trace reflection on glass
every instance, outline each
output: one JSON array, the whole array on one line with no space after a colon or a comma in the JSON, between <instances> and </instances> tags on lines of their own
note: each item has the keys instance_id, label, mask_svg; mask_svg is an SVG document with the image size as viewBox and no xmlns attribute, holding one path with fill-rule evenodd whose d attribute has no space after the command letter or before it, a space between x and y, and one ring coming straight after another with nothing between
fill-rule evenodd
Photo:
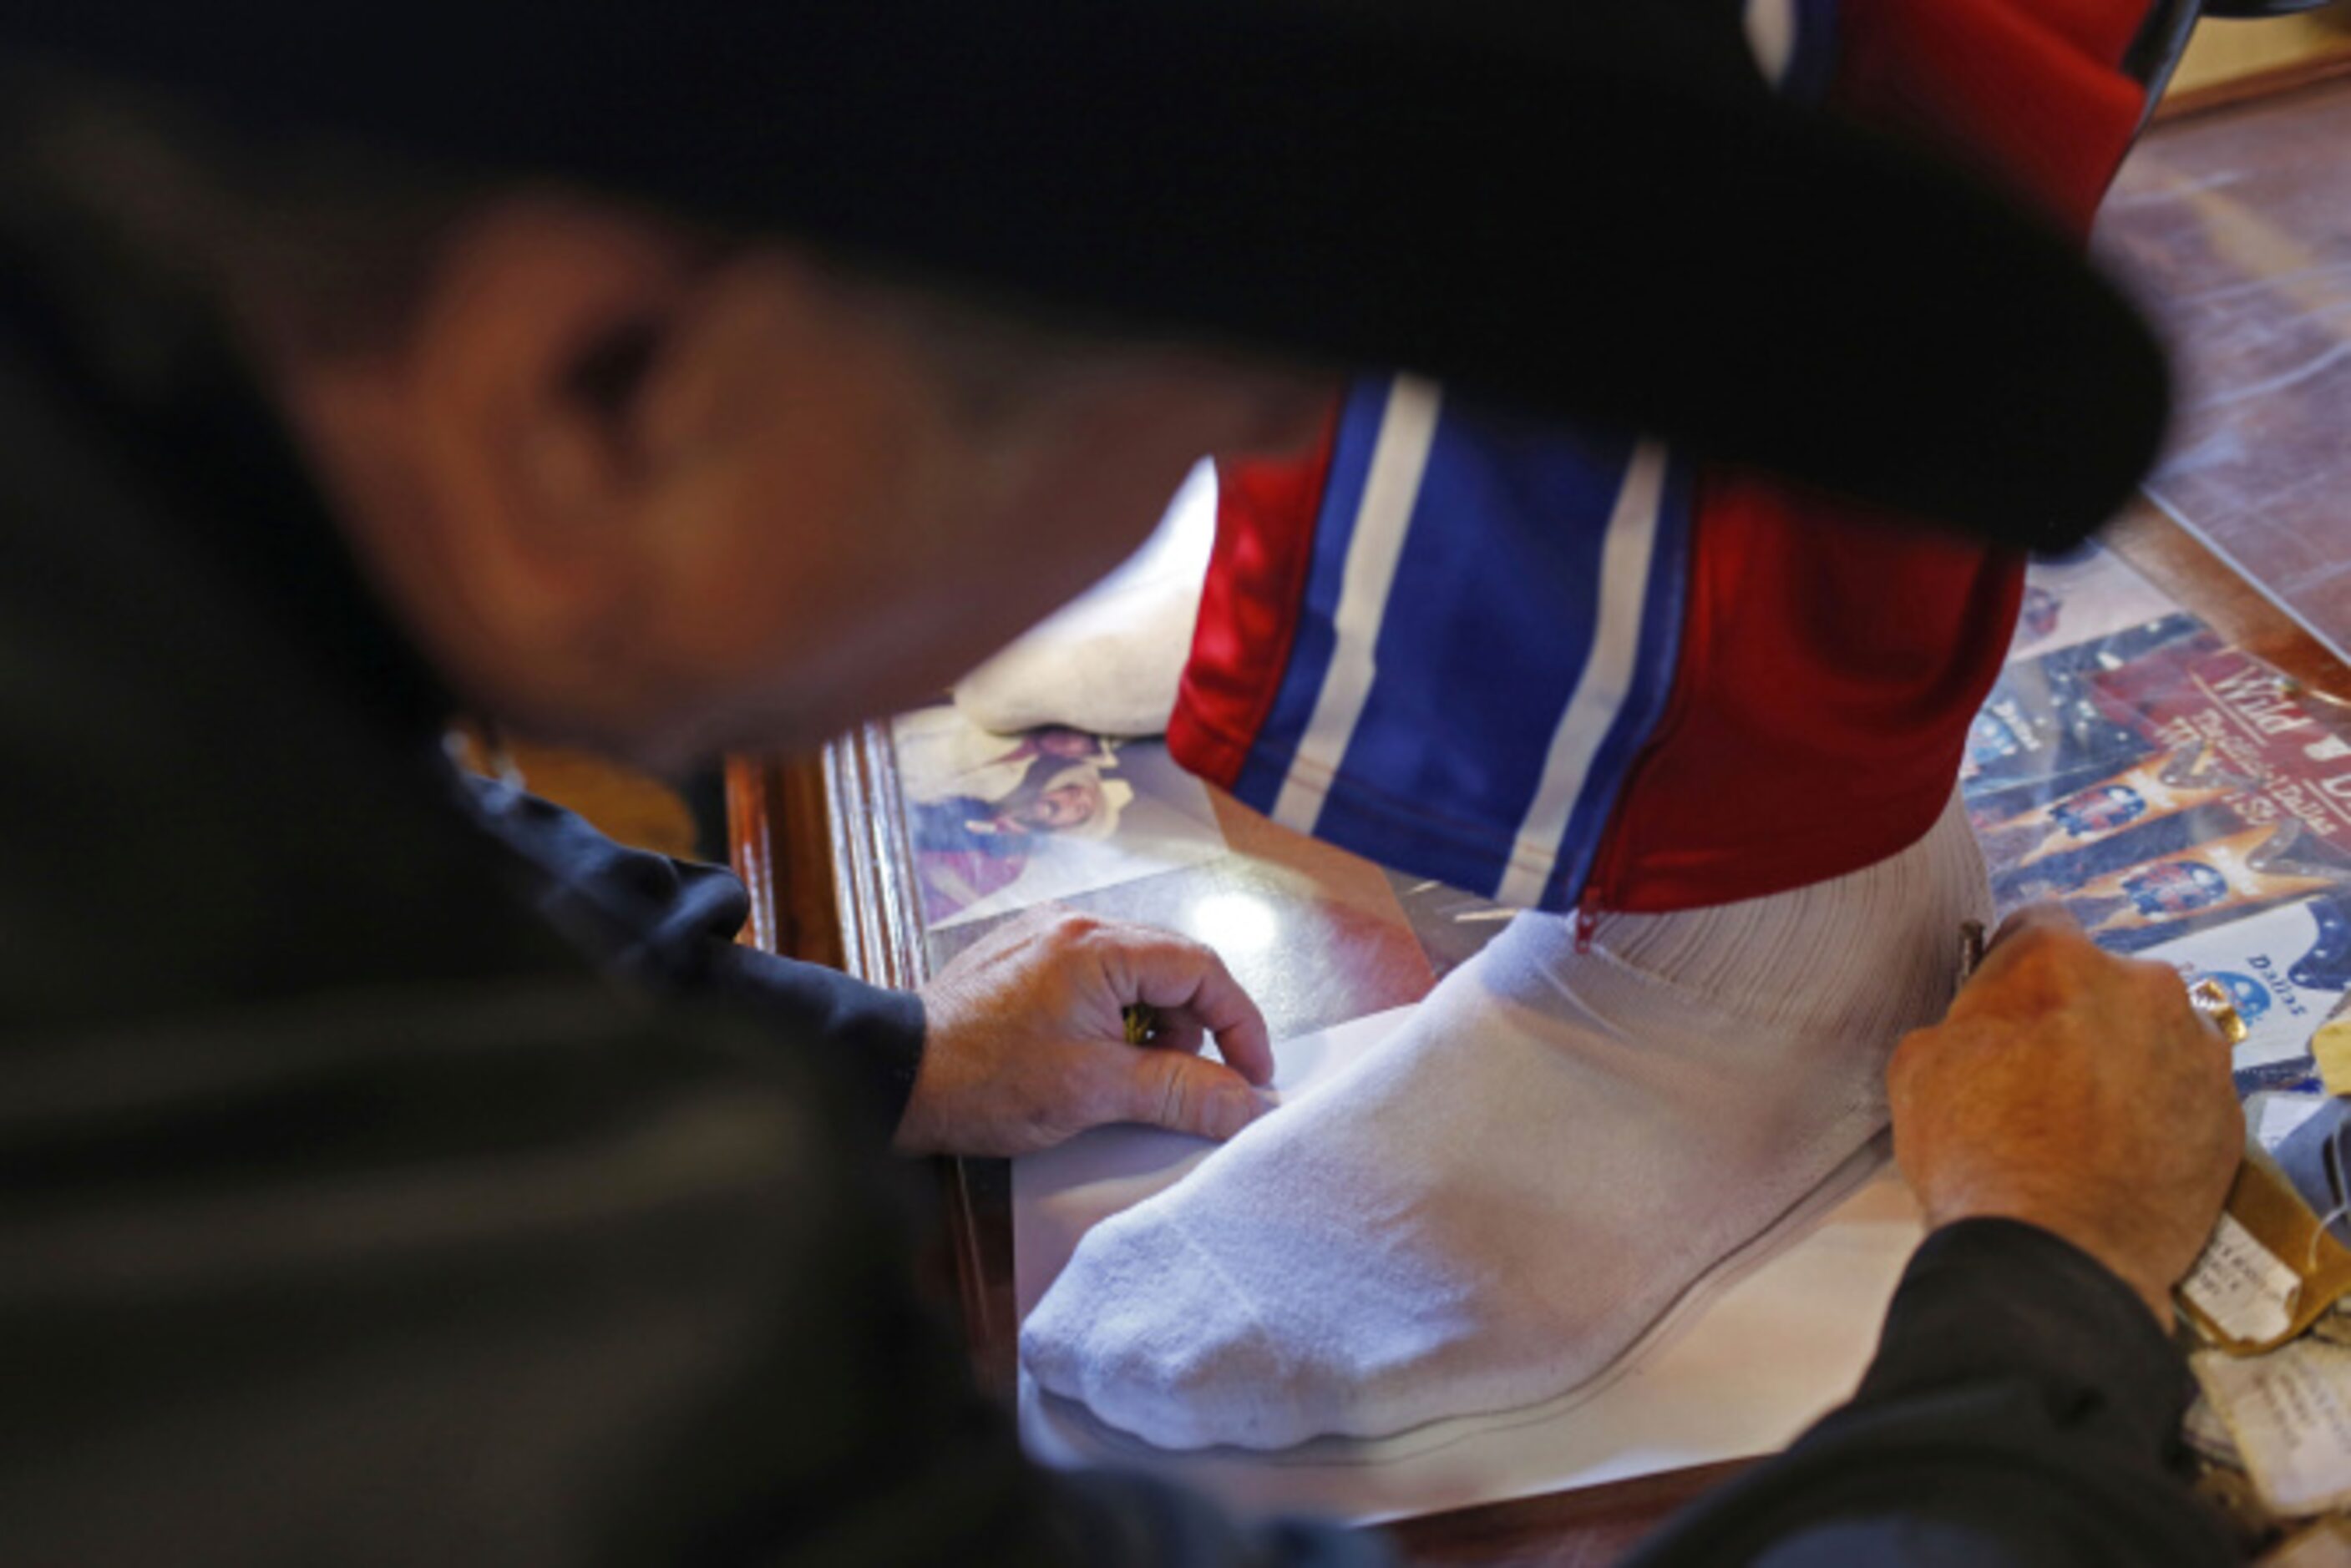
<instances>
[{"instance_id":1,"label":"reflection on glass","mask_svg":"<svg viewBox=\"0 0 2351 1568\"><path fill-rule=\"evenodd\" d=\"M1275 912L1263 898L1246 892L1221 892L1202 898L1190 907L1184 920L1192 933L1228 960L1264 950L1273 943L1279 928Z\"/></svg>"}]
</instances>

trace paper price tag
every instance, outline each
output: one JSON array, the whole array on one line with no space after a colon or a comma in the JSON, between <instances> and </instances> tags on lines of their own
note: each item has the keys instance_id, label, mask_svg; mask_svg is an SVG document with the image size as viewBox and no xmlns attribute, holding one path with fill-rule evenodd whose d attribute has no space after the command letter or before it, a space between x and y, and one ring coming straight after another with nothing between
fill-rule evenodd
<instances>
[{"instance_id":1,"label":"paper price tag","mask_svg":"<svg viewBox=\"0 0 2351 1568\"><path fill-rule=\"evenodd\" d=\"M2223 1212L2206 1248L2179 1288L2180 1296L2227 1339L2247 1345L2262 1345L2284 1336L2291 1329L2301 1281L2296 1272L2271 1251L2234 1215Z\"/></svg>"},{"instance_id":2,"label":"paper price tag","mask_svg":"<svg viewBox=\"0 0 2351 1568\"><path fill-rule=\"evenodd\" d=\"M2264 1504L2282 1517L2304 1517L2351 1502L2351 1349L2303 1338L2264 1356L2241 1357L2204 1351L2191 1358L2191 1369L2230 1431Z\"/></svg>"},{"instance_id":3,"label":"paper price tag","mask_svg":"<svg viewBox=\"0 0 2351 1568\"><path fill-rule=\"evenodd\" d=\"M2306 1329L2351 1289L2351 1252L2336 1242L2265 1156L2251 1156L2241 1164L2222 1215L2204 1251L2175 1293L2182 1313L2208 1340L2241 1356L2268 1350Z\"/></svg>"}]
</instances>

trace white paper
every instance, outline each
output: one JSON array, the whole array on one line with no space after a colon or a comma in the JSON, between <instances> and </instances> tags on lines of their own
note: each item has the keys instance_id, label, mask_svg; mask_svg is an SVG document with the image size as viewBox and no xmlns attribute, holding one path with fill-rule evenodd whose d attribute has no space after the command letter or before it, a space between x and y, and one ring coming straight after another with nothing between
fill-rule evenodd
<instances>
[{"instance_id":1,"label":"white paper","mask_svg":"<svg viewBox=\"0 0 2351 1568\"><path fill-rule=\"evenodd\" d=\"M2180 1286L2180 1293L2228 1336L2239 1342L2261 1343L2285 1334L2292 1325L2292 1306L2301 1282L2293 1269L2269 1251L2241 1222L2224 1211L2207 1246Z\"/></svg>"},{"instance_id":2,"label":"white paper","mask_svg":"<svg viewBox=\"0 0 2351 1568\"><path fill-rule=\"evenodd\" d=\"M1915 1202L1876 1145L1861 1153L1805 1208L1690 1293L1646 1339L1594 1384L1546 1403L1481 1417L1451 1418L1378 1441L1322 1439L1272 1455L1227 1449L1174 1455L1108 1428L1073 1403L1043 1396L1023 1374L1020 1393L1022 1436L1032 1455L1048 1463L1148 1469L1211 1492L1242 1512L1309 1511L1366 1522L1612 1481L1778 1449L1850 1394L1873 1355L1887 1302L1923 1232ZM1150 1129L1112 1127L1014 1163L1017 1304L1025 1318L1091 1225L1169 1185L1209 1152L1207 1143ZM1286 1101L1319 1091L1410 1012L1402 1008L1277 1044L1277 1092Z\"/></svg>"},{"instance_id":3,"label":"white paper","mask_svg":"<svg viewBox=\"0 0 2351 1568\"><path fill-rule=\"evenodd\" d=\"M2297 1518L2351 1502L2351 1349L2304 1337L2264 1355L2237 1359L2219 1351L2201 1352L2190 1359L2193 1371L2234 1438L2246 1468L2266 1506L2278 1514Z\"/></svg>"}]
</instances>

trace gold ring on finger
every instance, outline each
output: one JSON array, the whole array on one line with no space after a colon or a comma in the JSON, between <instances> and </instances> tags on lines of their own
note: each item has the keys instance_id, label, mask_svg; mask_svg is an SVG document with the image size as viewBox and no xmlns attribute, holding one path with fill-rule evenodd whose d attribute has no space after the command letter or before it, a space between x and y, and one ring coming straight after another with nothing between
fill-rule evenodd
<instances>
[{"instance_id":1,"label":"gold ring on finger","mask_svg":"<svg viewBox=\"0 0 2351 1568\"><path fill-rule=\"evenodd\" d=\"M2248 1038L2250 1032L2226 986L2217 979L2206 978L2189 987L2189 997L2194 1009L2217 1028L2228 1044L2232 1047L2241 1044Z\"/></svg>"}]
</instances>

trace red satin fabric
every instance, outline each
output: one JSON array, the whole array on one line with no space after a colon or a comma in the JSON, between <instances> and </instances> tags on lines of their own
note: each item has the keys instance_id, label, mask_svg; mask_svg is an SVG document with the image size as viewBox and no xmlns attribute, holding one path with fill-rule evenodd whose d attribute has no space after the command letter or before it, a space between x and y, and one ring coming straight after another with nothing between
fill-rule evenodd
<instances>
[{"instance_id":1,"label":"red satin fabric","mask_svg":"<svg viewBox=\"0 0 2351 1568\"><path fill-rule=\"evenodd\" d=\"M1676 681L1666 712L1616 805L1586 894L1588 904L1655 912L1761 896L1844 873L1894 854L1927 831L1949 798L1970 721L1997 676L2022 589L2021 559L1918 527L1890 527L1852 504L1727 468L1702 471L1695 500L1692 559ZM2138 126L2144 96L2118 65L2147 7L2145 0L1843 0L1830 110L1952 155L2085 238L2095 207ZM1329 452L1329 434L1311 456L1222 469L1217 541L1195 647L1169 739L1179 760L1201 775L1229 785L1273 697L1289 649Z\"/></svg>"},{"instance_id":2,"label":"red satin fabric","mask_svg":"<svg viewBox=\"0 0 2351 1568\"><path fill-rule=\"evenodd\" d=\"M1861 508L1750 474L1716 467L1702 473L1695 511L1693 569L1674 695L1649 753L1622 795L1588 895L1602 907L1656 912L1765 895L1858 868L1898 851L1928 829L1950 794L1970 720L1997 678L2022 593L2022 560L1921 529L1891 529ZM2118 64L2147 7L2143 0L1844 0L1829 109L1956 157L2085 239L2097 204L2136 132L2145 100Z\"/></svg>"}]
</instances>

